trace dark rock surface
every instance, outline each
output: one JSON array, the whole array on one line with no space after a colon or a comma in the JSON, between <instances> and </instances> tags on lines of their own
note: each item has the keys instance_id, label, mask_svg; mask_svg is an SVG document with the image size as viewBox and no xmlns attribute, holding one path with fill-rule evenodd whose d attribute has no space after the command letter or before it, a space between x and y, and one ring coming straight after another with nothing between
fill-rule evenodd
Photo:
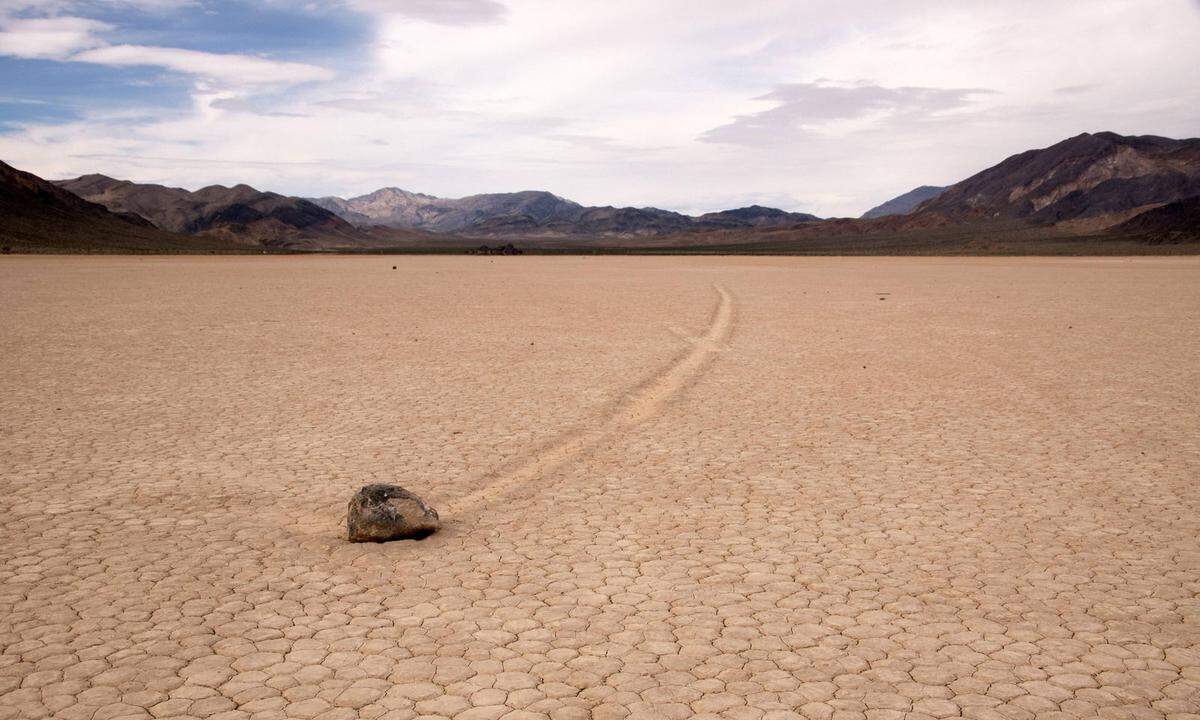
<instances>
[{"instance_id":1,"label":"dark rock surface","mask_svg":"<svg viewBox=\"0 0 1200 720\"><path fill-rule=\"evenodd\" d=\"M234 248L235 244L217 239L194 239L158 229L141 217L111 212L102 205L90 202L37 176L0 162L0 244L19 252L33 250L39 251L108 252L126 251L189 252Z\"/></svg>"},{"instance_id":2,"label":"dark rock surface","mask_svg":"<svg viewBox=\"0 0 1200 720\"><path fill-rule=\"evenodd\" d=\"M1200 195L1200 139L1178 140L1152 136L1123 136L1107 132L1075 136L1047 148L1025 151L956 184L918 207L913 216L937 216L954 221L991 218L1018 218L1041 224L1120 214L1123 221L1133 211Z\"/></svg>"},{"instance_id":3,"label":"dark rock surface","mask_svg":"<svg viewBox=\"0 0 1200 720\"><path fill-rule=\"evenodd\" d=\"M1116 231L1123 234L1140 237L1153 242L1184 242L1200 240L1200 195L1167 204L1140 214L1116 227Z\"/></svg>"},{"instance_id":4,"label":"dark rock surface","mask_svg":"<svg viewBox=\"0 0 1200 720\"><path fill-rule=\"evenodd\" d=\"M399 486L386 484L373 484L362 487L349 501L347 521L349 542L382 542L401 539L421 539L441 528L437 512L416 495Z\"/></svg>"},{"instance_id":5,"label":"dark rock surface","mask_svg":"<svg viewBox=\"0 0 1200 720\"><path fill-rule=\"evenodd\" d=\"M88 201L99 204L131 221L136 217L143 224L175 233L218 236L242 243L286 247L307 239L324 238L352 241L360 240L357 229L334 213L305 200L257 190L244 184L228 187L213 185L194 192L185 189L117 180L98 173L69 180L56 181L56 185Z\"/></svg>"}]
</instances>

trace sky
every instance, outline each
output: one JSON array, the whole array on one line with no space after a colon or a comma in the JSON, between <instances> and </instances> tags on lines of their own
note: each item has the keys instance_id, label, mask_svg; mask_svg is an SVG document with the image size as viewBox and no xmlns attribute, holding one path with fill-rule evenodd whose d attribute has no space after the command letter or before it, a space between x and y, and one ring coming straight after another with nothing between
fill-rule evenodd
<instances>
[{"instance_id":1,"label":"sky","mask_svg":"<svg viewBox=\"0 0 1200 720\"><path fill-rule=\"evenodd\" d=\"M1086 131L1200 137L1200 0L790 0L313 0L0 0L0 160L53 180L97 172L120 178L190 188L241 183L290 195L351 197L389 185L445 197L540 188L588 205L651 206L693 213L760 204L825 216L852 216L919 185L949 185L1023 150L1045 146Z\"/></svg>"}]
</instances>

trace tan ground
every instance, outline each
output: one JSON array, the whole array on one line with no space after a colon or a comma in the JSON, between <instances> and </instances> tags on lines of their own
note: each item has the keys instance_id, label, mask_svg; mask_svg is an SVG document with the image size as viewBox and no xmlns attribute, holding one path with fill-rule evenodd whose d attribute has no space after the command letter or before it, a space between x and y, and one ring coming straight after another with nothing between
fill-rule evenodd
<instances>
[{"instance_id":1,"label":"tan ground","mask_svg":"<svg viewBox=\"0 0 1200 720\"><path fill-rule=\"evenodd\" d=\"M1200 717L1200 263L1196 259L376 258L14 258L0 261L0 717L9 718L585 718ZM341 514L353 489L375 481L402 483L440 507L447 527L426 541L354 546L341 541Z\"/></svg>"}]
</instances>

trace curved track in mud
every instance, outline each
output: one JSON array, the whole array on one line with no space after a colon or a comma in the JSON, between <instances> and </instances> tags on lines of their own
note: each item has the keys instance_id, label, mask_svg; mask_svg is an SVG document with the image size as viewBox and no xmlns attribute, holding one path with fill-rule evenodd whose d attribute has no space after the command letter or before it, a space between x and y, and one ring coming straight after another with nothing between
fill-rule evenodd
<instances>
[{"instance_id":1,"label":"curved track in mud","mask_svg":"<svg viewBox=\"0 0 1200 720\"><path fill-rule=\"evenodd\" d=\"M607 416L590 429L564 436L496 474L481 488L443 505L443 513L448 517L470 512L526 483L533 481L583 453L604 439L629 430L655 417L684 388L704 371L714 354L720 351L732 332L734 323L733 295L722 286L713 285L718 297L718 304L708 329L702 336L694 340L691 350L629 395Z\"/></svg>"}]
</instances>

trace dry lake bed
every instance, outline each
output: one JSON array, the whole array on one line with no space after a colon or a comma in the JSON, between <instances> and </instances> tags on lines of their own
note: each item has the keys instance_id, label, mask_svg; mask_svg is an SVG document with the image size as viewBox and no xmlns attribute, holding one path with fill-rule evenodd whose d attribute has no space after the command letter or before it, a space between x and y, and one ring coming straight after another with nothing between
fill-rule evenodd
<instances>
[{"instance_id":1,"label":"dry lake bed","mask_svg":"<svg viewBox=\"0 0 1200 720\"><path fill-rule=\"evenodd\" d=\"M544 718L1200 718L1200 259L1048 259L469 257L221 258L5 257L0 267L0 718L453 718L461 720ZM347 544L343 517L350 494L370 482L403 484L440 510L444 528L424 541Z\"/></svg>"}]
</instances>

